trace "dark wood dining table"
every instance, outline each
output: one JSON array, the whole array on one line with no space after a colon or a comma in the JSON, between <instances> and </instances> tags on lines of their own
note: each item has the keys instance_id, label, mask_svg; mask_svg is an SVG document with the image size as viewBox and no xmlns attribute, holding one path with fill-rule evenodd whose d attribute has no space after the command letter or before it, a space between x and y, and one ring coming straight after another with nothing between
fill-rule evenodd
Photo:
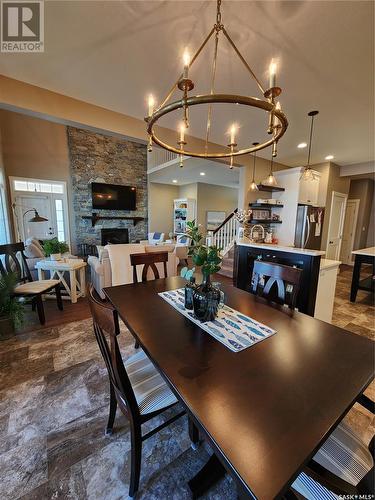
<instances>
[{"instance_id":1,"label":"dark wood dining table","mask_svg":"<svg viewBox=\"0 0 375 500\"><path fill-rule=\"evenodd\" d=\"M230 350L181 314L159 296L158 292L180 288L186 283L182 278L173 277L142 283L105 288L105 293L133 335L150 358L210 444L215 455L236 481L241 496L268 500L281 496L374 378L374 343L370 340L301 313L270 306L263 299L231 286L223 286L227 305L277 330L276 334L257 344L237 353Z\"/></svg>"}]
</instances>

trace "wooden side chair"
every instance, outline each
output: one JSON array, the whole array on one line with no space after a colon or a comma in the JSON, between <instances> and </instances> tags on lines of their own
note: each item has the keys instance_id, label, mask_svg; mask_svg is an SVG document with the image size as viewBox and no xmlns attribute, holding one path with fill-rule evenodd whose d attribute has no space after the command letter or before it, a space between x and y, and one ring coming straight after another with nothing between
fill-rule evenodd
<instances>
[{"instance_id":1,"label":"wooden side chair","mask_svg":"<svg viewBox=\"0 0 375 500\"><path fill-rule=\"evenodd\" d=\"M268 300L284 305L288 305L291 309L295 308L296 303L301 280L302 270L300 269L270 262L260 261L254 261L252 281L252 293L262 296Z\"/></svg>"},{"instance_id":2,"label":"wooden side chair","mask_svg":"<svg viewBox=\"0 0 375 500\"><path fill-rule=\"evenodd\" d=\"M90 307L93 319L94 331L99 347L107 368L110 387L110 408L108 421L105 434L112 434L117 405L130 422L131 442L131 472L129 494L131 498L135 496L139 486L141 464L142 442L182 416L185 412L180 412L147 433L142 435L142 425L156 416L175 405L178 401L150 360L142 350L131 356L123 363L117 339L120 332L117 312L109 304L102 301L96 296L92 285L88 293Z\"/></svg>"},{"instance_id":3,"label":"wooden side chair","mask_svg":"<svg viewBox=\"0 0 375 500\"><path fill-rule=\"evenodd\" d=\"M153 252L149 253L130 254L130 261L133 268L133 283L138 283L137 266L139 265L143 265L142 274L142 282L146 282L147 278L148 270L151 269L153 273L155 279L160 279L160 275L157 267L156 266L157 263L162 263L163 265L164 277L167 278L167 272L168 252ZM139 343L135 340L135 348L139 348Z\"/></svg>"},{"instance_id":4,"label":"wooden side chair","mask_svg":"<svg viewBox=\"0 0 375 500\"><path fill-rule=\"evenodd\" d=\"M142 282L147 281L147 274L149 269L153 270L154 279L159 279L160 275L157 267L156 266L157 263L162 263L163 265L164 277L167 278L167 272L168 252L152 252L148 253L139 253L130 255L130 261L133 268L133 283L138 283L137 268L138 265L143 265L142 274Z\"/></svg>"},{"instance_id":5,"label":"wooden side chair","mask_svg":"<svg viewBox=\"0 0 375 500\"><path fill-rule=\"evenodd\" d=\"M42 295L54 291L56 295L58 309L63 310L63 305L60 287L60 280L53 279L51 280L43 280L33 281L24 252L24 245L21 241L20 243L0 245L0 273L4 275L12 272L16 274L18 283L15 289L15 295L30 298L33 310L37 309L39 320L42 325L45 324L45 316Z\"/></svg>"},{"instance_id":6,"label":"wooden side chair","mask_svg":"<svg viewBox=\"0 0 375 500\"><path fill-rule=\"evenodd\" d=\"M314 456L305 469L292 484L292 491L297 492L305 498L314 499L336 500L340 498L372 498L374 491L374 479L375 475L374 464L374 436L367 447L355 432L345 423L340 423ZM367 396L363 395L356 401L374 414L374 403Z\"/></svg>"}]
</instances>

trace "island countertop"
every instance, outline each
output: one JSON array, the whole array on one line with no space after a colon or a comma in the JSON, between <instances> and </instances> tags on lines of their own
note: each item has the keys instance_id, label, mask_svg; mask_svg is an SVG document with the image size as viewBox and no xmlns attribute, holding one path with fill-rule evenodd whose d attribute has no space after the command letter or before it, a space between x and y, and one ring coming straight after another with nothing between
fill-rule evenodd
<instances>
[{"instance_id":1,"label":"island countertop","mask_svg":"<svg viewBox=\"0 0 375 500\"><path fill-rule=\"evenodd\" d=\"M321 256L326 255L324 251L308 249L304 249L300 248L285 246L275 244L255 243L251 242L247 237L242 239L238 239L236 243L239 246L245 246L255 248L265 249L269 249L274 251L289 252L298 254L302 255L317 256Z\"/></svg>"},{"instance_id":2,"label":"island countertop","mask_svg":"<svg viewBox=\"0 0 375 500\"><path fill-rule=\"evenodd\" d=\"M352 254L357 255L374 256L375 256L375 247L369 247L367 248L361 249L353 251L352 250Z\"/></svg>"}]
</instances>

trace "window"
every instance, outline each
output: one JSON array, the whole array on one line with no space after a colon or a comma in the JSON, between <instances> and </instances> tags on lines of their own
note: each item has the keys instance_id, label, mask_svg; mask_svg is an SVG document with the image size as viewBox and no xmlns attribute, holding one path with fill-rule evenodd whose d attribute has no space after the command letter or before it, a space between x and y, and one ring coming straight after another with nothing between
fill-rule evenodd
<instances>
[{"instance_id":1,"label":"window","mask_svg":"<svg viewBox=\"0 0 375 500\"><path fill-rule=\"evenodd\" d=\"M66 240L65 236L64 219L63 201L60 199L56 199L55 202L56 213L57 229L57 236L59 241L64 241Z\"/></svg>"},{"instance_id":2,"label":"window","mask_svg":"<svg viewBox=\"0 0 375 500\"><path fill-rule=\"evenodd\" d=\"M0 244L5 244L9 243L8 233L8 229L7 216L5 205L5 195L4 188L1 184L0 187Z\"/></svg>"},{"instance_id":3,"label":"window","mask_svg":"<svg viewBox=\"0 0 375 500\"><path fill-rule=\"evenodd\" d=\"M16 191L39 192L43 193L47 193L64 194L64 188L63 184L59 183L36 182L32 182L20 180L14 180L14 188Z\"/></svg>"}]
</instances>

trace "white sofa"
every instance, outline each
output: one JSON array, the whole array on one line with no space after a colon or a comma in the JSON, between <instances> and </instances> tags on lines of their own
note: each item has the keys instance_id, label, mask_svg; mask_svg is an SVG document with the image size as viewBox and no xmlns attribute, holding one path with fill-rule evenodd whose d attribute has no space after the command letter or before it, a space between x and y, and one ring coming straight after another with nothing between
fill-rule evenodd
<instances>
[{"instance_id":1,"label":"white sofa","mask_svg":"<svg viewBox=\"0 0 375 500\"><path fill-rule=\"evenodd\" d=\"M179 260L176 254L174 245L165 245L161 246L137 244L117 244L115 245L107 245L98 249L98 257L90 256L87 263L90 267L91 281L95 289L102 299L106 298L103 292L104 287L133 283L133 269L130 263L130 255L137 253L145 253L168 251L167 272L169 276L176 276ZM159 271L160 277L164 277L163 263L155 265ZM142 266L138 266L137 271L139 281L141 282ZM155 279L150 268L148 276L148 279Z\"/></svg>"}]
</instances>

